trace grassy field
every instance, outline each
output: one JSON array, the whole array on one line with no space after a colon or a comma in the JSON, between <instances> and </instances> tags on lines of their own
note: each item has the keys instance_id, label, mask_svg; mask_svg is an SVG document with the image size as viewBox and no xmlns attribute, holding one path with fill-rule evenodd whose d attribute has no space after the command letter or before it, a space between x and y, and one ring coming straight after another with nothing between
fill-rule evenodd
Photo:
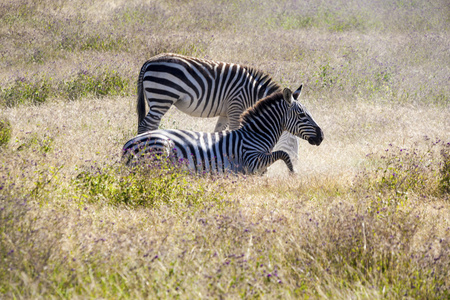
<instances>
[{"instance_id":1,"label":"grassy field","mask_svg":"<svg viewBox=\"0 0 450 300\"><path fill-rule=\"evenodd\" d=\"M227 1L195 0L144 1L98 0L52 1L2 0L0 10L0 299L48 299L52 298L139 299L261 298L266 299L444 299L450 298L450 8L446 0L418 1L357 0L347 1ZM165 51L249 65L268 72L281 85L295 89L303 82L302 101L325 132L324 142L316 148L301 140L296 175L290 176L285 165L276 162L265 176L196 177L163 165L130 170L120 163L121 146L137 132L136 82L140 66L151 56ZM173 109L163 119L161 127L213 131L215 119L193 119Z\"/></svg>"}]
</instances>

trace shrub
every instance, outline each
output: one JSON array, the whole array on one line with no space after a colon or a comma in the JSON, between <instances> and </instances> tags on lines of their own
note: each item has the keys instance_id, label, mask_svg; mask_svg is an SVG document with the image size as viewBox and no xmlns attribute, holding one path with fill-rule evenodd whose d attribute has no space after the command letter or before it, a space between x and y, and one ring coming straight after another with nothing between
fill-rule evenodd
<instances>
[{"instance_id":1,"label":"shrub","mask_svg":"<svg viewBox=\"0 0 450 300\"><path fill-rule=\"evenodd\" d=\"M52 89L51 83L51 79L37 75L37 77L42 77L34 82L22 77L16 79L13 84L6 88L2 88L0 91L1 104L5 105L9 107L13 107L19 104L29 103L36 104L44 103L49 97L51 93Z\"/></svg>"},{"instance_id":2,"label":"shrub","mask_svg":"<svg viewBox=\"0 0 450 300\"><path fill-rule=\"evenodd\" d=\"M91 202L102 201L112 205L125 205L134 207L138 206L155 207L162 205L175 206L179 204L198 205L206 199L216 201L223 198L214 189L212 191L206 182L189 175L186 171L180 170L163 162L158 165L148 166L136 166L132 168L122 168L119 166L111 166L103 168L95 167L91 167L91 170L81 172L75 179L75 184L80 200Z\"/></svg>"},{"instance_id":3,"label":"shrub","mask_svg":"<svg viewBox=\"0 0 450 300\"><path fill-rule=\"evenodd\" d=\"M129 83L128 79L124 78L114 71L106 70L98 74L93 74L82 69L74 78L61 82L59 86L59 90L63 96L67 97L71 100L73 100L90 95L97 97L102 97L108 95L127 95L129 92Z\"/></svg>"},{"instance_id":4,"label":"shrub","mask_svg":"<svg viewBox=\"0 0 450 300\"><path fill-rule=\"evenodd\" d=\"M440 168L440 173L439 188L442 193L446 194L450 194L450 143L446 143L444 148L441 149L441 156L442 160Z\"/></svg>"}]
</instances>

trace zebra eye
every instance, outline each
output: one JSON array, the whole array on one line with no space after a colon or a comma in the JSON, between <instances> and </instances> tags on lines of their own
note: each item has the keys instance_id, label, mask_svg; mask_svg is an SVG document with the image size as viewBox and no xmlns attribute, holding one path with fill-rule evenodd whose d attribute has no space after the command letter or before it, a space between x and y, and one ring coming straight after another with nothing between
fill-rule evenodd
<instances>
[{"instance_id":1,"label":"zebra eye","mask_svg":"<svg viewBox=\"0 0 450 300\"><path fill-rule=\"evenodd\" d=\"M306 117L306 115L303 111L297 110L295 111L297 115L298 115L302 118Z\"/></svg>"}]
</instances>

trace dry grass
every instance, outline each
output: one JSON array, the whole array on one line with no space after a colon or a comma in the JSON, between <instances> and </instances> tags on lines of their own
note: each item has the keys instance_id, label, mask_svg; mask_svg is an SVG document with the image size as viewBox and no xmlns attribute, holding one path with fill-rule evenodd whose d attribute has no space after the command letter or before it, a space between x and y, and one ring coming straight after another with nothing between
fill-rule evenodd
<instances>
[{"instance_id":1,"label":"dry grass","mask_svg":"<svg viewBox=\"0 0 450 300\"><path fill-rule=\"evenodd\" d=\"M155 1L145 5L137 1L79 1L64 2L42 1L11 1L0 6L2 54L0 59L1 99L0 120L8 119L13 132L8 144L0 147L0 298L46 299L51 298L219 298L448 299L450 288L450 203L450 139L448 7L445 2L391 3L387 1L313 2L279 1L257 6L247 1ZM134 85L141 63L162 50L254 65L270 73L276 81L293 88L305 82L302 100L325 131L325 140L318 148L301 141L297 175L291 177L283 163L273 165L265 177L197 178L168 168L127 170L120 163L121 146L137 132ZM163 118L163 128L183 128L212 131L215 120L190 118L173 109ZM114 85L124 83L122 89L100 89L99 82ZM112 69L118 77L106 77Z\"/></svg>"}]
</instances>

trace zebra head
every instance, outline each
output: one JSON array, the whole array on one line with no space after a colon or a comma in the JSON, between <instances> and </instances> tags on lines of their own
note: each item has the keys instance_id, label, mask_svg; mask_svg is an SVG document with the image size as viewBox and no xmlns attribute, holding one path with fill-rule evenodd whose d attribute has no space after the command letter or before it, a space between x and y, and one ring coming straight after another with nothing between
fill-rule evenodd
<instances>
[{"instance_id":1,"label":"zebra head","mask_svg":"<svg viewBox=\"0 0 450 300\"><path fill-rule=\"evenodd\" d=\"M284 117L284 129L292 134L308 141L312 145L320 145L323 139L323 133L321 129L314 120L310 113L306 109L301 103L297 100L301 93L302 86L300 86L293 94L290 89L286 88L283 91L283 96L284 100L288 103L289 107L287 112Z\"/></svg>"}]
</instances>

